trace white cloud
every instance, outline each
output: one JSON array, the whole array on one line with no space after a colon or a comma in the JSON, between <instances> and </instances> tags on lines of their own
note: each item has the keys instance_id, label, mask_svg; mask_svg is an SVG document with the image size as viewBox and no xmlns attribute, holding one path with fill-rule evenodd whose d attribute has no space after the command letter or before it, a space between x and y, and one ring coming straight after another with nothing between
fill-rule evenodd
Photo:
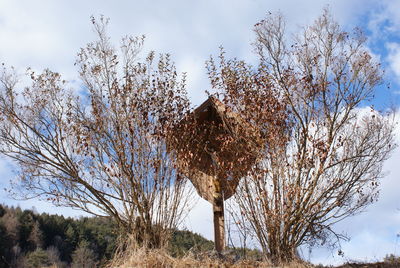
<instances>
[{"instance_id":1,"label":"white cloud","mask_svg":"<svg viewBox=\"0 0 400 268\"><path fill-rule=\"evenodd\" d=\"M387 33L400 33L400 16L399 18L400 12L400 1L382 0L375 0L369 2L374 6L370 10L370 16L368 24L369 29L373 34L374 37L378 39L383 37L384 39Z\"/></svg>"},{"instance_id":2,"label":"white cloud","mask_svg":"<svg viewBox=\"0 0 400 268\"><path fill-rule=\"evenodd\" d=\"M289 19L289 26L301 25L310 22L319 15L323 7L330 3L334 14L339 20L344 21L354 20L354 10L363 10L359 8L349 9L349 5L360 8L360 0L349 2L344 0L336 1L303 1L301 11L290 1L210 1L193 2L180 0L167 2L163 1L121 1L117 3L106 1L55 1L45 0L40 2L25 0L20 1L2 0L0 6L0 36L2 40L0 44L0 60L24 69L29 66L39 69L49 67L66 75L68 79L73 79L75 72L73 65L76 52L87 42L92 39L89 17L93 15L97 16L101 14L111 18L110 32L114 40L125 34L139 35L144 34L148 35L146 47L160 51L171 52L177 61L194 56L199 69L203 71L204 61L210 54L218 52L218 46L223 45L236 56L240 58L250 57L251 53L250 43L253 38L252 27L256 22L263 18L266 12L281 10ZM202 78L204 86L208 86L208 79Z\"/></svg>"},{"instance_id":3,"label":"white cloud","mask_svg":"<svg viewBox=\"0 0 400 268\"><path fill-rule=\"evenodd\" d=\"M388 50L387 62L389 63L390 71L395 75L397 80L400 82L400 44L391 42L390 42L386 44L386 47Z\"/></svg>"}]
</instances>

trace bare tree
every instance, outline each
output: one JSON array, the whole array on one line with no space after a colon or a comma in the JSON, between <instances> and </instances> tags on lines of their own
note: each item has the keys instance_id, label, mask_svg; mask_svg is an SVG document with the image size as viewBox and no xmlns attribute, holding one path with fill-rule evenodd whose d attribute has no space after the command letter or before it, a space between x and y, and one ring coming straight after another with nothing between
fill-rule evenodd
<instances>
[{"instance_id":1,"label":"bare tree","mask_svg":"<svg viewBox=\"0 0 400 268\"><path fill-rule=\"evenodd\" d=\"M266 19L255 25L256 40L255 47L260 60L259 66L256 70L237 60L226 60L222 52L218 67L213 59L207 64L211 81L224 97L234 96L229 103L237 109L250 109L245 113L262 134L269 136L262 158L241 182L235 198L239 206L238 213L245 216L247 222L238 226L249 228L256 237L267 258L274 263L293 261L297 256L296 248L304 244L326 243L331 237L343 238L332 230L331 225L361 211L377 198L379 180L382 176L382 165L393 149L393 118L364 105L373 98L374 89L382 82L382 71L365 46L366 39L359 30L349 33L342 31L326 10L311 26L305 28L295 36L292 43L286 41L285 24L282 16L270 14ZM252 91L248 84L253 84L253 88L274 95L276 101L260 106L259 93Z\"/></svg>"},{"instance_id":2,"label":"bare tree","mask_svg":"<svg viewBox=\"0 0 400 268\"><path fill-rule=\"evenodd\" d=\"M98 266L98 264L97 257L95 253L90 247L89 243L85 241L82 241L75 250L72 255L72 262L71 267L74 268L81 268L79 267L86 268L94 268Z\"/></svg>"},{"instance_id":3,"label":"bare tree","mask_svg":"<svg viewBox=\"0 0 400 268\"><path fill-rule=\"evenodd\" d=\"M101 18L98 22L93 18L93 27L99 39L79 51L77 62L82 83L79 89L72 91L59 74L48 70L39 75L28 71L33 84L18 92L16 75L4 69L0 77L1 86L0 101L0 153L14 160L19 169L17 187L25 198L39 197L47 199L57 205L73 207L95 215L110 216L117 222L123 231L133 234L139 243L155 248L164 245L171 230L178 225L188 201L186 182L177 177L171 158L167 153L163 135L164 131L179 120L189 108L185 87L185 76L179 77L169 55L156 56L152 51L140 61L143 38L126 37L122 41L120 51L113 47L106 33L107 19Z\"/></svg>"},{"instance_id":4,"label":"bare tree","mask_svg":"<svg viewBox=\"0 0 400 268\"><path fill-rule=\"evenodd\" d=\"M40 223L37 221L34 222L34 223L31 231L28 238L28 241L32 243L34 247L34 249L41 248L43 248L43 233L40 228Z\"/></svg>"},{"instance_id":5,"label":"bare tree","mask_svg":"<svg viewBox=\"0 0 400 268\"><path fill-rule=\"evenodd\" d=\"M51 263L57 267L65 267L66 265L60 259L60 253L57 247L53 246L51 246L47 248L46 251L50 264Z\"/></svg>"}]
</instances>

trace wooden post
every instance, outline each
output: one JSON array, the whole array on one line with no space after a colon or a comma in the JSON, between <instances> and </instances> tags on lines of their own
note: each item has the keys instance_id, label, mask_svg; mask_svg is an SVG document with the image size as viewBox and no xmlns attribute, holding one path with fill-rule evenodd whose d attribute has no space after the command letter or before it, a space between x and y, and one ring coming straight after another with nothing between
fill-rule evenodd
<instances>
[{"instance_id":1,"label":"wooden post","mask_svg":"<svg viewBox=\"0 0 400 268\"><path fill-rule=\"evenodd\" d=\"M222 194L222 192L219 193L219 194L215 196L214 201L213 207L214 225L214 234L215 248L218 253L221 254L225 247L225 243L224 214L224 202Z\"/></svg>"}]
</instances>

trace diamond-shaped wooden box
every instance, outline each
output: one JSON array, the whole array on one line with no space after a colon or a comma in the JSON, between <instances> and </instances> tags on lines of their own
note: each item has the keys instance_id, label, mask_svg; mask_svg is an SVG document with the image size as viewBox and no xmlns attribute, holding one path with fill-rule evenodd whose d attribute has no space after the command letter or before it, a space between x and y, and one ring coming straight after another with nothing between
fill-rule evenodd
<instances>
[{"instance_id":1,"label":"diamond-shaped wooden box","mask_svg":"<svg viewBox=\"0 0 400 268\"><path fill-rule=\"evenodd\" d=\"M190 179L200 196L213 204L216 249L219 253L224 247L224 232L223 201L231 197L235 192L241 178L245 176L258 159L259 153L264 148L260 132L249 122L244 120L239 114L234 112L215 97L211 97L180 122L169 138L168 146L170 151L175 151L179 172Z\"/></svg>"},{"instance_id":2,"label":"diamond-shaped wooden box","mask_svg":"<svg viewBox=\"0 0 400 268\"><path fill-rule=\"evenodd\" d=\"M182 121L180 126L177 131L183 134L176 137L180 140L174 144L177 155L179 171L189 178L197 190L200 196L214 204L214 193L221 191L225 201L233 195L240 180L254 164L257 159L258 153L263 146L259 132L248 122L241 118L239 114L233 112L215 97L211 97L193 111L189 117Z\"/></svg>"}]
</instances>

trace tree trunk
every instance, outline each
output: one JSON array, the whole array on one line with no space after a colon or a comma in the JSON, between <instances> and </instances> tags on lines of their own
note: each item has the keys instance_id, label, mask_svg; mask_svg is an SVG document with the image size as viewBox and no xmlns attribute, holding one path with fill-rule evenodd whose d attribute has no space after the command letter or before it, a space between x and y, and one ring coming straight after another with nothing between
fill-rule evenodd
<instances>
[{"instance_id":1,"label":"tree trunk","mask_svg":"<svg viewBox=\"0 0 400 268\"><path fill-rule=\"evenodd\" d=\"M279 240L278 243L269 246L270 250L269 258L271 262L275 265L281 265L291 263L291 262L300 260L300 258L298 254L297 249L294 245L283 245L279 243Z\"/></svg>"}]
</instances>

